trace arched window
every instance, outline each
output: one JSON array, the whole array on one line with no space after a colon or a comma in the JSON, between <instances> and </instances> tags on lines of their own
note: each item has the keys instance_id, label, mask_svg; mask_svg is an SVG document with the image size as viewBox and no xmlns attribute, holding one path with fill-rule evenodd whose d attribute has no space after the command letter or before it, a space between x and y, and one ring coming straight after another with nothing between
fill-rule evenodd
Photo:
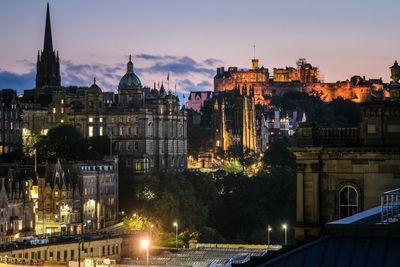
<instances>
[{"instance_id":1,"label":"arched window","mask_svg":"<svg viewBox=\"0 0 400 267\"><path fill-rule=\"evenodd\" d=\"M339 218L342 218L350 216L356 214L359 210L359 193L357 189L354 186L350 185L345 185L340 189L339 194Z\"/></svg>"}]
</instances>

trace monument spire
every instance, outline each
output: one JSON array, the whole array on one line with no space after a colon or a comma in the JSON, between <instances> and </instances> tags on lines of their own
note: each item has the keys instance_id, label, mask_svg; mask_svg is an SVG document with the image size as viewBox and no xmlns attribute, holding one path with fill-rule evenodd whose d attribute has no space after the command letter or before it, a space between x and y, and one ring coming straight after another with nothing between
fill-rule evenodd
<instances>
[{"instance_id":1,"label":"monument spire","mask_svg":"<svg viewBox=\"0 0 400 267\"><path fill-rule=\"evenodd\" d=\"M44 53L51 52L53 51L52 36L51 27L50 16L49 3L47 3L46 23L45 28L44 45L44 49L43 51Z\"/></svg>"}]
</instances>

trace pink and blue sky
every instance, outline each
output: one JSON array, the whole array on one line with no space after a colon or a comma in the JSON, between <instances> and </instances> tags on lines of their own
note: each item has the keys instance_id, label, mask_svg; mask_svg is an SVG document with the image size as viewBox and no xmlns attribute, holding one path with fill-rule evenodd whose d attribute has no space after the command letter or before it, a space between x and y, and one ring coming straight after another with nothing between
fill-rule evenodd
<instances>
[{"instance_id":1,"label":"pink and blue sky","mask_svg":"<svg viewBox=\"0 0 400 267\"><path fill-rule=\"evenodd\" d=\"M195 90L211 90L216 67L223 66L235 66L248 69L253 53L253 44L256 44L256 55L262 65L269 68L271 74L274 67L294 66L297 59L302 56L314 65L318 66L327 82L347 79L356 74L372 78L381 78L389 82L389 68L396 59L400 59L400 33L399 28L400 0L330 0L284 0L280 1L260 0L245 1L231 0L167 0L120 0L116 1L98 0L50 0L50 6L54 48L60 52L63 85L91 85L94 75L104 91L116 90L120 78L125 72L128 55L132 53L135 69L143 83L149 86L162 81L166 84L167 73L170 72L170 89L176 85L180 92ZM37 51L43 47L46 0L1 0L0 8L0 88L26 89L34 87L35 67Z\"/></svg>"}]
</instances>

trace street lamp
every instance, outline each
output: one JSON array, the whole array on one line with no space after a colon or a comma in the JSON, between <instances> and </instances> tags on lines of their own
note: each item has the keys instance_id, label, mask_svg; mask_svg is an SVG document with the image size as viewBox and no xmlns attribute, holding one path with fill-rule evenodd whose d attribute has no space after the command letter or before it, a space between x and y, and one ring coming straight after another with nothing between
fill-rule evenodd
<instances>
[{"instance_id":1,"label":"street lamp","mask_svg":"<svg viewBox=\"0 0 400 267\"><path fill-rule=\"evenodd\" d=\"M178 246L178 223L176 220L173 224L173 225L176 229L176 249Z\"/></svg>"},{"instance_id":2,"label":"street lamp","mask_svg":"<svg viewBox=\"0 0 400 267\"><path fill-rule=\"evenodd\" d=\"M285 237L285 243L283 244L287 245L287 224L283 224L282 227L284 229Z\"/></svg>"},{"instance_id":3,"label":"street lamp","mask_svg":"<svg viewBox=\"0 0 400 267\"><path fill-rule=\"evenodd\" d=\"M267 232L268 241L268 245L270 245L270 232L272 231L272 227L271 229L270 225L268 225Z\"/></svg>"},{"instance_id":4,"label":"street lamp","mask_svg":"<svg viewBox=\"0 0 400 267\"><path fill-rule=\"evenodd\" d=\"M146 266L149 266L149 244L150 246L149 242L150 243L148 239L145 239L141 241L141 247L144 249L146 249Z\"/></svg>"}]
</instances>

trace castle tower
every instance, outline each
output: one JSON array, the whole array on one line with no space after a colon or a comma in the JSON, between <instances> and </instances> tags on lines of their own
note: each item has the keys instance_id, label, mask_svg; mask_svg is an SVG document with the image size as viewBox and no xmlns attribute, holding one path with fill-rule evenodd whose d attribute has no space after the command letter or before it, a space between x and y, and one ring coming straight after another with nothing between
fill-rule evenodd
<instances>
[{"instance_id":1,"label":"castle tower","mask_svg":"<svg viewBox=\"0 0 400 267\"><path fill-rule=\"evenodd\" d=\"M40 94L40 88L45 87L58 87L61 85L60 68L59 60L58 51L53 50L52 36L51 27L50 17L49 4L47 4L46 22L45 26L44 47L42 52L38 51L37 65L36 84L36 95Z\"/></svg>"},{"instance_id":2,"label":"castle tower","mask_svg":"<svg viewBox=\"0 0 400 267\"><path fill-rule=\"evenodd\" d=\"M399 82L400 78L400 67L397 61L397 59L391 67L390 66L391 76L391 80L392 80L389 87L390 95L391 99L396 99L396 100L400 99L400 86Z\"/></svg>"}]
</instances>

